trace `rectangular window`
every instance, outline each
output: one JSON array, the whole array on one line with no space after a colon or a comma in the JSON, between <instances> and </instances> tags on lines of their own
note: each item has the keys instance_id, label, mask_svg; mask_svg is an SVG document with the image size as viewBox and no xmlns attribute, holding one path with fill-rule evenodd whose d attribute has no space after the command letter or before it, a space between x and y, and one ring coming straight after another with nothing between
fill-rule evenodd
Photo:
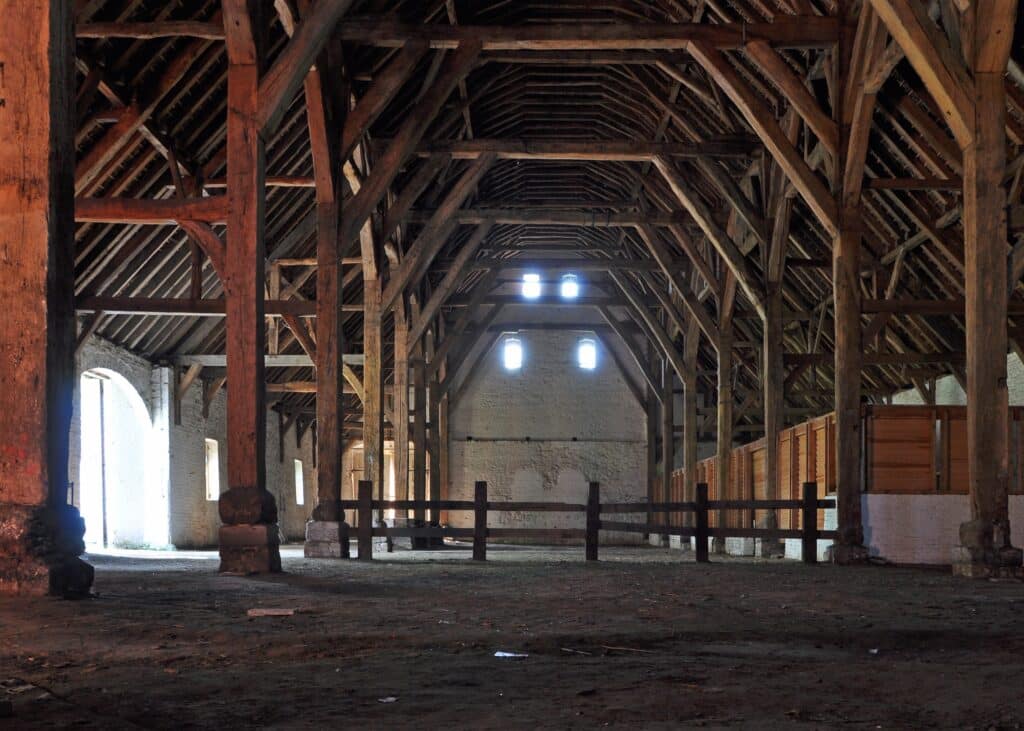
<instances>
[{"instance_id":1,"label":"rectangular window","mask_svg":"<svg viewBox=\"0 0 1024 731\"><path fill-rule=\"evenodd\" d=\"M205 439L205 477L206 499L209 501L217 501L220 495L219 474L219 465L218 442L214 439Z\"/></svg>"},{"instance_id":2,"label":"rectangular window","mask_svg":"<svg viewBox=\"0 0 1024 731\"><path fill-rule=\"evenodd\" d=\"M294 477L296 496L296 505L304 505L304 479L303 464L300 459L293 460L294 468Z\"/></svg>"}]
</instances>

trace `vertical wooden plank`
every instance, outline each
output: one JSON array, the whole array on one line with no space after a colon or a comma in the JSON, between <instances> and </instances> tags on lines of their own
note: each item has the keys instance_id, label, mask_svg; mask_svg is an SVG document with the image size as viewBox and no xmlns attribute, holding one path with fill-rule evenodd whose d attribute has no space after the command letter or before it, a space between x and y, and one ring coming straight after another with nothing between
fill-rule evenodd
<instances>
[{"instance_id":1,"label":"vertical wooden plank","mask_svg":"<svg viewBox=\"0 0 1024 731\"><path fill-rule=\"evenodd\" d=\"M704 563L709 561L708 552L708 487L706 483L700 483L696 485L695 505L696 503L695 518L696 526L695 531L696 553L696 561Z\"/></svg>"},{"instance_id":2,"label":"vertical wooden plank","mask_svg":"<svg viewBox=\"0 0 1024 731\"><path fill-rule=\"evenodd\" d=\"M357 516L358 560L363 561L372 561L373 535L372 537L373 523L372 503L373 497L373 483L368 480L359 480L358 485L357 501L358 499Z\"/></svg>"},{"instance_id":3,"label":"vertical wooden plank","mask_svg":"<svg viewBox=\"0 0 1024 731\"><path fill-rule=\"evenodd\" d=\"M474 527L472 557L474 561L486 561L487 516L487 481L477 481L474 486Z\"/></svg>"},{"instance_id":4,"label":"vertical wooden plank","mask_svg":"<svg viewBox=\"0 0 1024 731\"><path fill-rule=\"evenodd\" d=\"M817 485L813 482L805 482L802 489L801 544L802 562L808 564L817 563Z\"/></svg>"},{"instance_id":5,"label":"vertical wooden plank","mask_svg":"<svg viewBox=\"0 0 1024 731\"><path fill-rule=\"evenodd\" d=\"M590 482L588 488L588 495L586 515L586 529L585 560L590 561L597 561L599 549L600 509L600 486L598 482Z\"/></svg>"}]
</instances>

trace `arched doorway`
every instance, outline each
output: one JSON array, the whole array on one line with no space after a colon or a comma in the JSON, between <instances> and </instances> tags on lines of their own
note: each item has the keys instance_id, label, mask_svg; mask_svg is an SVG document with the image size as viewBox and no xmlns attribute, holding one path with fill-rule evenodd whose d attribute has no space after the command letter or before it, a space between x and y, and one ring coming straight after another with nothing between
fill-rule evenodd
<instances>
[{"instance_id":1,"label":"arched doorway","mask_svg":"<svg viewBox=\"0 0 1024 731\"><path fill-rule=\"evenodd\" d=\"M164 547L167 543L168 509L165 491L158 489L149 467L158 464L155 460L152 424L148 408L136 389L122 376L114 371L98 368L83 372L80 382L81 444L79 473L79 503L86 527L85 541L90 548L123 548Z\"/></svg>"}]
</instances>

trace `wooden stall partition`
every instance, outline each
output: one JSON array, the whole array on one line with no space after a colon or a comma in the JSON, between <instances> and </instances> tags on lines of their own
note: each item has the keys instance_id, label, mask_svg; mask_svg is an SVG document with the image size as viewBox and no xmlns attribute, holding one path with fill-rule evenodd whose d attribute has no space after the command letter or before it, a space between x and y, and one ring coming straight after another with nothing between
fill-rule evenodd
<instances>
[{"instance_id":1,"label":"wooden stall partition","mask_svg":"<svg viewBox=\"0 0 1024 731\"><path fill-rule=\"evenodd\" d=\"M865 488L867 492L890 494L932 494L936 492L936 423L938 414L936 407L898 406L872 406L865 409L866 458Z\"/></svg>"}]
</instances>

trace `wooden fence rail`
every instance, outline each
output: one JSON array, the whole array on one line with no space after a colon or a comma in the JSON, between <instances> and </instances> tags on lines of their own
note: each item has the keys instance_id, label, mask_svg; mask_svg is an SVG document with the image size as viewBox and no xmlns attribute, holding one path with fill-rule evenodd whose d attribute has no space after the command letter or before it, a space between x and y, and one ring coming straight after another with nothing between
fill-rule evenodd
<instances>
[{"instance_id":1,"label":"wooden fence rail","mask_svg":"<svg viewBox=\"0 0 1024 731\"><path fill-rule=\"evenodd\" d=\"M697 562L708 562L708 539L714 537L743 537L767 539L800 539L802 559L805 563L817 563L817 539L835 539L837 532L818 529L818 510L835 507L834 499L818 499L816 482L803 483L802 500L708 500L708 485L702 482L696 486L696 499L692 502L651 503L646 501L633 503L601 503L599 482L590 482L587 504L513 501L492 502L487 499L487 482L475 482L473 501L374 500L372 482L359 481L357 500L341 500L340 508L357 511L356 532L359 560L371 560L373 537L444 537L472 539L474 560L485 561L487 538L584 539L586 560L597 561L600 531L670 535L695 538ZM385 509L408 510L426 509L474 512L473 528L427 526L373 526L372 512ZM709 527L710 512L729 510L798 510L801 514L801 527L797 529L772 529L745 527ZM487 524L488 512L584 512L587 526L583 529L561 528L490 528ZM669 526L647 522L602 521L602 514L650 514L667 512L693 513L693 526Z\"/></svg>"}]
</instances>

